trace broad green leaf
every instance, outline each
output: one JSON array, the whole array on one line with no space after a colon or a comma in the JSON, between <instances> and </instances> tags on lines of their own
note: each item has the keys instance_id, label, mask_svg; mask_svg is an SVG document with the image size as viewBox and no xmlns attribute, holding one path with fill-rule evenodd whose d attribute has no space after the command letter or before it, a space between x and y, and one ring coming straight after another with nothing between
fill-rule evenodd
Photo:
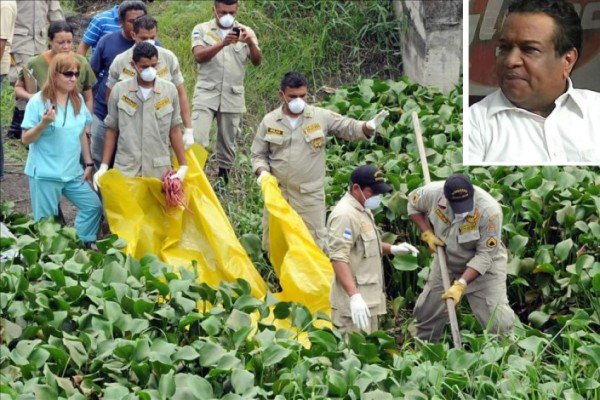
<instances>
[{"instance_id":1,"label":"broad green leaf","mask_svg":"<svg viewBox=\"0 0 600 400\"><path fill-rule=\"evenodd\" d=\"M541 311L533 311L533 312L529 314L528 319L531 324L535 327L539 329L549 320L550 316L550 315Z\"/></svg>"},{"instance_id":2,"label":"broad green leaf","mask_svg":"<svg viewBox=\"0 0 600 400\"><path fill-rule=\"evenodd\" d=\"M174 376L174 371L172 370L166 374L164 374L160 377L159 384L159 388L158 388L161 400L166 400L171 398L175 392L176 388Z\"/></svg>"},{"instance_id":3,"label":"broad green leaf","mask_svg":"<svg viewBox=\"0 0 600 400\"><path fill-rule=\"evenodd\" d=\"M271 344L264 349L263 353L263 357L265 368L275 364L279 362L289 355L290 355L292 351L277 344Z\"/></svg>"},{"instance_id":4,"label":"broad green leaf","mask_svg":"<svg viewBox=\"0 0 600 400\"><path fill-rule=\"evenodd\" d=\"M543 338L536 336L531 336L521 340L516 344L523 349L532 353L536 356L538 355L542 348L547 342L547 340Z\"/></svg>"},{"instance_id":5,"label":"broad green leaf","mask_svg":"<svg viewBox=\"0 0 600 400\"><path fill-rule=\"evenodd\" d=\"M317 330L315 331L309 332L308 336L310 341L315 345L320 345L327 351L333 351L337 349L338 343L335 337L332 333L322 330Z\"/></svg>"},{"instance_id":6,"label":"broad green leaf","mask_svg":"<svg viewBox=\"0 0 600 400\"><path fill-rule=\"evenodd\" d=\"M218 362L220 358L224 356L227 352L222 346L212 343L208 342L203 344L201 348L197 349L200 355L200 364L207 367L214 365Z\"/></svg>"},{"instance_id":7,"label":"broad green leaf","mask_svg":"<svg viewBox=\"0 0 600 400\"><path fill-rule=\"evenodd\" d=\"M172 360L175 362L183 360L185 361L189 361L197 359L199 356L198 352L192 347L190 346L185 346L178 349L172 357Z\"/></svg>"},{"instance_id":8,"label":"broad green leaf","mask_svg":"<svg viewBox=\"0 0 600 400\"><path fill-rule=\"evenodd\" d=\"M335 397L341 397L346 395L347 391L347 382L343 372L339 371L329 368L327 376L328 380L329 395Z\"/></svg>"},{"instance_id":9,"label":"broad green leaf","mask_svg":"<svg viewBox=\"0 0 600 400\"><path fill-rule=\"evenodd\" d=\"M235 369L232 373L231 381L235 392L238 394L243 394L247 391L254 386L254 375L250 372L243 369Z\"/></svg>"},{"instance_id":10,"label":"broad green leaf","mask_svg":"<svg viewBox=\"0 0 600 400\"><path fill-rule=\"evenodd\" d=\"M242 295L236 300L234 304L234 308L242 311L247 313L252 312L258 308L262 303L260 300L250 295Z\"/></svg>"},{"instance_id":11,"label":"broad green leaf","mask_svg":"<svg viewBox=\"0 0 600 400\"><path fill-rule=\"evenodd\" d=\"M592 361L596 368L600 368L600 345L589 345L585 346L582 346L576 349L582 354L586 355L589 360Z\"/></svg>"},{"instance_id":12,"label":"broad green leaf","mask_svg":"<svg viewBox=\"0 0 600 400\"><path fill-rule=\"evenodd\" d=\"M107 319L109 322L114 323L118 321L122 315L121 305L111 301L105 301L104 306L104 315Z\"/></svg>"},{"instance_id":13,"label":"broad green leaf","mask_svg":"<svg viewBox=\"0 0 600 400\"><path fill-rule=\"evenodd\" d=\"M409 254L405 255L400 255L392 257L392 264L396 270L401 271L413 271L420 267L419 266L417 257L416 257Z\"/></svg>"},{"instance_id":14,"label":"broad green leaf","mask_svg":"<svg viewBox=\"0 0 600 400\"><path fill-rule=\"evenodd\" d=\"M108 285L111 283L122 283L122 284L126 283L127 277L127 271L120 265L114 261L104 267L103 273L103 277L102 279L104 284Z\"/></svg>"},{"instance_id":15,"label":"broad green leaf","mask_svg":"<svg viewBox=\"0 0 600 400\"><path fill-rule=\"evenodd\" d=\"M555 253L558 258L562 261L565 261L569 254L572 247L573 247L573 243L572 239L567 239L557 244L555 248Z\"/></svg>"},{"instance_id":16,"label":"broad green leaf","mask_svg":"<svg viewBox=\"0 0 600 400\"><path fill-rule=\"evenodd\" d=\"M58 394L57 390L49 385L44 385L40 384L35 386L34 391L35 399L38 400L58 400ZM107 398L106 396L105 399Z\"/></svg>"},{"instance_id":17,"label":"broad green leaf","mask_svg":"<svg viewBox=\"0 0 600 400\"><path fill-rule=\"evenodd\" d=\"M214 316L209 316L209 317L202 321L200 324L205 331L209 336L217 336L222 327L222 323L221 318Z\"/></svg>"},{"instance_id":18,"label":"broad green leaf","mask_svg":"<svg viewBox=\"0 0 600 400\"><path fill-rule=\"evenodd\" d=\"M448 366L452 371L467 370L467 371L478 361L479 357L478 355L465 351L461 349L454 348L449 350L447 356Z\"/></svg>"},{"instance_id":19,"label":"broad green leaf","mask_svg":"<svg viewBox=\"0 0 600 400\"><path fill-rule=\"evenodd\" d=\"M103 399L106 400L121 400L125 398L129 393L129 391L127 387L120 384L114 383L109 383L104 390L104 394Z\"/></svg>"}]
</instances>

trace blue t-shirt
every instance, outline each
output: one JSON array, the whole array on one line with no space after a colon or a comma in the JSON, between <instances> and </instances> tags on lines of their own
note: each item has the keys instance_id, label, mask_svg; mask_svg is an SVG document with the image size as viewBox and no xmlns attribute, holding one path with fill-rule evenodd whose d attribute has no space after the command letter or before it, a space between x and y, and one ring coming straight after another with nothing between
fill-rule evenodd
<instances>
[{"instance_id":1,"label":"blue t-shirt","mask_svg":"<svg viewBox=\"0 0 600 400\"><path fill-rule=\"evenodd\" d=\"M135 41L126 39L123 35L121 31L110 33L101 38L91 58L90 65L97 76L98 80L93 90L94 94L94 100L93 105L94 109L94 113L99 119L104 120L107 114L106 91L106 82L109 74L109 70L112 63L116 56L124 52L135 45ZM161 46L160 42L156 40L156 46Z\"/></svg>"},{"instance_id":2,"label":"blue t-shirt","mask_svg":"<svg viewBox=\"0 0 600 400\"><path fill-rule=\"evenodd\" d=\"M94 16L87 28L87 29L82 38L83 42L92 47L92 54L100 39L105 35L112 32L120 31L122 27L119 23L119 15L118 11L119 5L115 5L112 9L104 11Z\"/></svg>"},{"instance_id":3,"label":"blue t-shirt","mask_svg":"<svg viewBox=\"0 0 600 400\"><path fill-rule=\"evenodd\" d=\"M81 146L80 137L83 133L85 126L91 124L92 118L81 95L81 108L79 114L75 116L72 103L68 100L66 109L60 105L56 105L56 119L44 129L38 139L29 145L29 150L24 173L29 177L67 182L81 176L83 172L80 162ZM45 107L41 92L37 92L28 102L21 127L25 130L31 129L40 122L45 111Z\"/></svg>"}]
</instances>

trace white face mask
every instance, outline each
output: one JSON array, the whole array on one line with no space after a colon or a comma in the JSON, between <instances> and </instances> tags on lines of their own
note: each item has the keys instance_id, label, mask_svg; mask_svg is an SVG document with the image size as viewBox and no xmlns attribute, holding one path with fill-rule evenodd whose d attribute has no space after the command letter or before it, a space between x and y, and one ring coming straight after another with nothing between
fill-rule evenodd
<instances>
[{"instance_id":1,"label":"white face mask","mask_svg":"<svg viewBox=\"0 0 600 400\"><path fill-rule=\"evenodd\" d=\"M367 209L371 210L375 209L379 207L381 203L381 195L375 195L369 198L365 197L363 192L361 188L360 190L364 200L364 207Z\"/></svg>"},{"instance_id":2,"label":"white face mask","mask_svg":"<svg viewBox=\"0 0 600 400\"><path fill-rule=\"evenodd\" d=\"M144 40L144 42L149 43L153 45L155 45L155 40L153 39L148 39Z\"/></svg>"},{"instance_id":3,"label":"white face mask","mask_svg":"<svg viewBox=\"0 0 600 400\"><path fill-rule=\"evenodd\" d=\"M301 114L303 111L306 103L305 103L303 99L299 98L295 98L288 103L288 108L292 113L297 114Z\"/></svg>"},{"instance_id":4,"label":"white face mask","mask_svg":"<svg viewBox=\"0 0 600 400\"><path fill-rule=\"evenodd\" d=\"M143 69L139 74L142 80L146 82L151 82L155 80L157 74L157 70L153 67L150 67Z\"/></svg>"},{"instance_id":5,"label":"white face mask","mask_svg":"<svg viewBox=\"0 0 600 400\"><path fill-rule=\"evenodd\" d=\"M219 25L225 28L229 28L233 25L235 18L230 14L226 14L219 18Z\"/></svg>"}]
</instances>

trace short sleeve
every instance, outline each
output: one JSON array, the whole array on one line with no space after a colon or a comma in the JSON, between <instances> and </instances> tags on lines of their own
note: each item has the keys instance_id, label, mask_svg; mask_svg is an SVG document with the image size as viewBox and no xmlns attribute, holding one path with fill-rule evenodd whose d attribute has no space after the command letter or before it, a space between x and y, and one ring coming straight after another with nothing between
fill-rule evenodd
<instances>
[{"instance_id":1,"label":"short sleeve","mask_svg":"<svg viewBox=\"0 0 600 400\"><path fill-rule=\"evenodd\" d=\"M41 116L43 115L42 110L43 107L42 102L41 92L36 93L27 103L23 120L21 124L21 128L25 130L31 129L38 124L41 120Z\"/></svg>"},{"instance_id":2,"label":"short sleeve","mask_svg":"<svg viewBox=\"0 0 600 400\"><path fill-rule=\"evenodd\" d=\"M192 31L191 36L191 47L192 49L197 46L205 46L205 44L202 38L204 32L202 28L201 24L197 24Z\"/></svg>"},{"instance_id":3,"label":"short sleeve","mask_svg":"<svg viewBox=\"0 0 600 400\"><path fill-rule=\"evenodd\" d=\"M349 263L351 250L358 237L359 233L353 227L352 218L347 214L332 214L331 218L328 224L327 239L327 247L330 260L335 261L341 261Z\"/></svg>"}]
</instances>

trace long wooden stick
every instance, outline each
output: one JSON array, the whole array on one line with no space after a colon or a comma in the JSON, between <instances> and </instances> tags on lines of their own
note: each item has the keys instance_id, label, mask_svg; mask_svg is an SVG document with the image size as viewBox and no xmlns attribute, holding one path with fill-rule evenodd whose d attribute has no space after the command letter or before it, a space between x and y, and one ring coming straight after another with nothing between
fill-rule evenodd
<instances>
[{"instance_id":1,"label":"long wooden stick","mask_svg":"<svg viewBox=\"0 0 600 400\"><path fill-rule=\"evenodd\" d=\"M412 118L417 140L417 144L425 181L426 185L431 182L428 166L420 124L417 113L412 111ZM451 328L453 343L455 348L462 348L460 333L454 303L454 302L450 297L446 302ZM437 253L444 291L448 290L450 286L446 255L443 247L437 245Z\"/></svg>"}]
</instances>

